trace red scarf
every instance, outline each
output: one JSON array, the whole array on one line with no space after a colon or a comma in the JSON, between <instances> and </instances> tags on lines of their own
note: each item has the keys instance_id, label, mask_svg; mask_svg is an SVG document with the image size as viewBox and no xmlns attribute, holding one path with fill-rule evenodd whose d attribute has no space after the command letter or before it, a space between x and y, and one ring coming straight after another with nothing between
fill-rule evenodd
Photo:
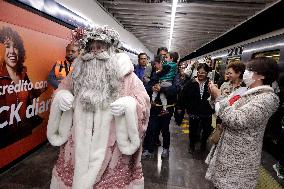
<instances>
[{"instance_id":1,"label":"red scarf","mask_svg":"<svg viewBox=\"0 0 284 189\"><path fill-rule=\"evenodd\" d=\"M232 106L237 100L241 98L241 96L240 95L236 95L232 97L229 101L230 106Z\"/></svg>"}]
</instances>

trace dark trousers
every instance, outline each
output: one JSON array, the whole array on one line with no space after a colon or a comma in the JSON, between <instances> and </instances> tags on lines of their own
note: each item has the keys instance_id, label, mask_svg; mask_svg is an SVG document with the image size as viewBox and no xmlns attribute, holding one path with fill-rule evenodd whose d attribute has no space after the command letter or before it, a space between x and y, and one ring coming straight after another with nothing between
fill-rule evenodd
<instances>
[{"instance_id":1,"label":"dark trousers","mask_svg":"<svg viewBox=\"0 0 284 189\"><path fill-rule=\"evenodd\" d=\"M144 141L144 150L147 150L152 153L154 150L156 145L155 144L157 140L157 133L162 133L163 141L163 148L168 149L169 149L170 143L170 135L169 126L171 118L173 114L173 108L168 108L169 114L168 114L161 116L157 116L160 114L161 110L161 108L159 107L152 107L150 111L150 116L148 125L145 138Z\"/></svg>"},{"instance_id":2,"label":"dark trousers","mask_svg":"<svg viewBox=\"0 0 284 189\"><path fill-rule=\"evenodd\" d=\"M174 117L177 125L180 126L181 125L184 118L185 110L184 109L180 109L176 108L174 113Z\"/></svg>"},{"instance_id":3,"label":"dark trousers","mask_svg":"<svg viewBox=\"0 0 284 189\"><path fill-rule=\"evenodd\" d=\"M196 143L199 139L202 132L201 140L201 144L206 146L206 143L209 136L211 134L212 128L211 123L212 125L212 116L207 117L203 117L191 116L190 114L189 123L190 126L189 131L189 136L190 146L191 148L195 148L195 145Z\"/></svg>"}]
</instances>

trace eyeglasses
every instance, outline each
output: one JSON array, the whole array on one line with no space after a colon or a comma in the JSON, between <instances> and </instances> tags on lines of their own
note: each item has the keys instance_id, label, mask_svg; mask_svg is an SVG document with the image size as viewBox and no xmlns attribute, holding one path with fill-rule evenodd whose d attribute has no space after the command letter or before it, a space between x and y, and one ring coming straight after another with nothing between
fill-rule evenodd
<instances>
[{"instance_id":1,"label":"eyeglasses","mask_svg":"<svg viewBox=\"0 0 284 189\"><path fill-rule=\"evenodd\" d=\"M206 75L208 73L206 72L197 72L197 74L202 75Z\"/></svg>"}]
</instances>

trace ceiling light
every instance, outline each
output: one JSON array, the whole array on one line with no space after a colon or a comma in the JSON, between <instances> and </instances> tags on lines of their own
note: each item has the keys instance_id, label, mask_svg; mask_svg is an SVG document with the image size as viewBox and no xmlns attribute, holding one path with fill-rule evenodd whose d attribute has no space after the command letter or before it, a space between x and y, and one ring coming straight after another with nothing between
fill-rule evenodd
<instances>
[{"instance_id":1,"label":"ceiling light","mask_svg":"<svg viewBox=\"0 0 284 189\"><path fill-rule=\"evenodd\" d=\"M170 33L169 44L168 49L170 52L171 44L172 36L173 34L174 24L176 11L178 0L173 0L172 6L171 19L171 24Z\"/></svg>"}]
</instances>

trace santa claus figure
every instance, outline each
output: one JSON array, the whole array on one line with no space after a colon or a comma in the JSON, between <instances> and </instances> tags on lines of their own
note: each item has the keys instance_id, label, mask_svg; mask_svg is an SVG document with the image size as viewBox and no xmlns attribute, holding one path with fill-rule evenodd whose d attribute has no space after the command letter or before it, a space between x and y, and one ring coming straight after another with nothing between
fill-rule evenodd
<instances>
[{"instance_id":1,"label":"santa claus figure","mask_svg":"<svg viewBox=\"0 0 284 189\"><path fill-rule=\"evenodd\" d=\"M141 163L141 144L148 122L150 105L150 101L146 91L142 83L133 72L133 66L128 56L123 53L115 53L115 49L119 43L119 36L117 32L106 27L98 27L93 29L83 30L77 30L73 32L73 37L74 41L80 44L82 51L81 55L75 60L73 71L62 81L59 87L55 92L51 108L47 131L47 136L50 143L55 146L61 146L59 157L52 172L51 189L63 189L67 188L78 189L109 188L144 188L144 182Z\"/></svg>"}]
</instances>

